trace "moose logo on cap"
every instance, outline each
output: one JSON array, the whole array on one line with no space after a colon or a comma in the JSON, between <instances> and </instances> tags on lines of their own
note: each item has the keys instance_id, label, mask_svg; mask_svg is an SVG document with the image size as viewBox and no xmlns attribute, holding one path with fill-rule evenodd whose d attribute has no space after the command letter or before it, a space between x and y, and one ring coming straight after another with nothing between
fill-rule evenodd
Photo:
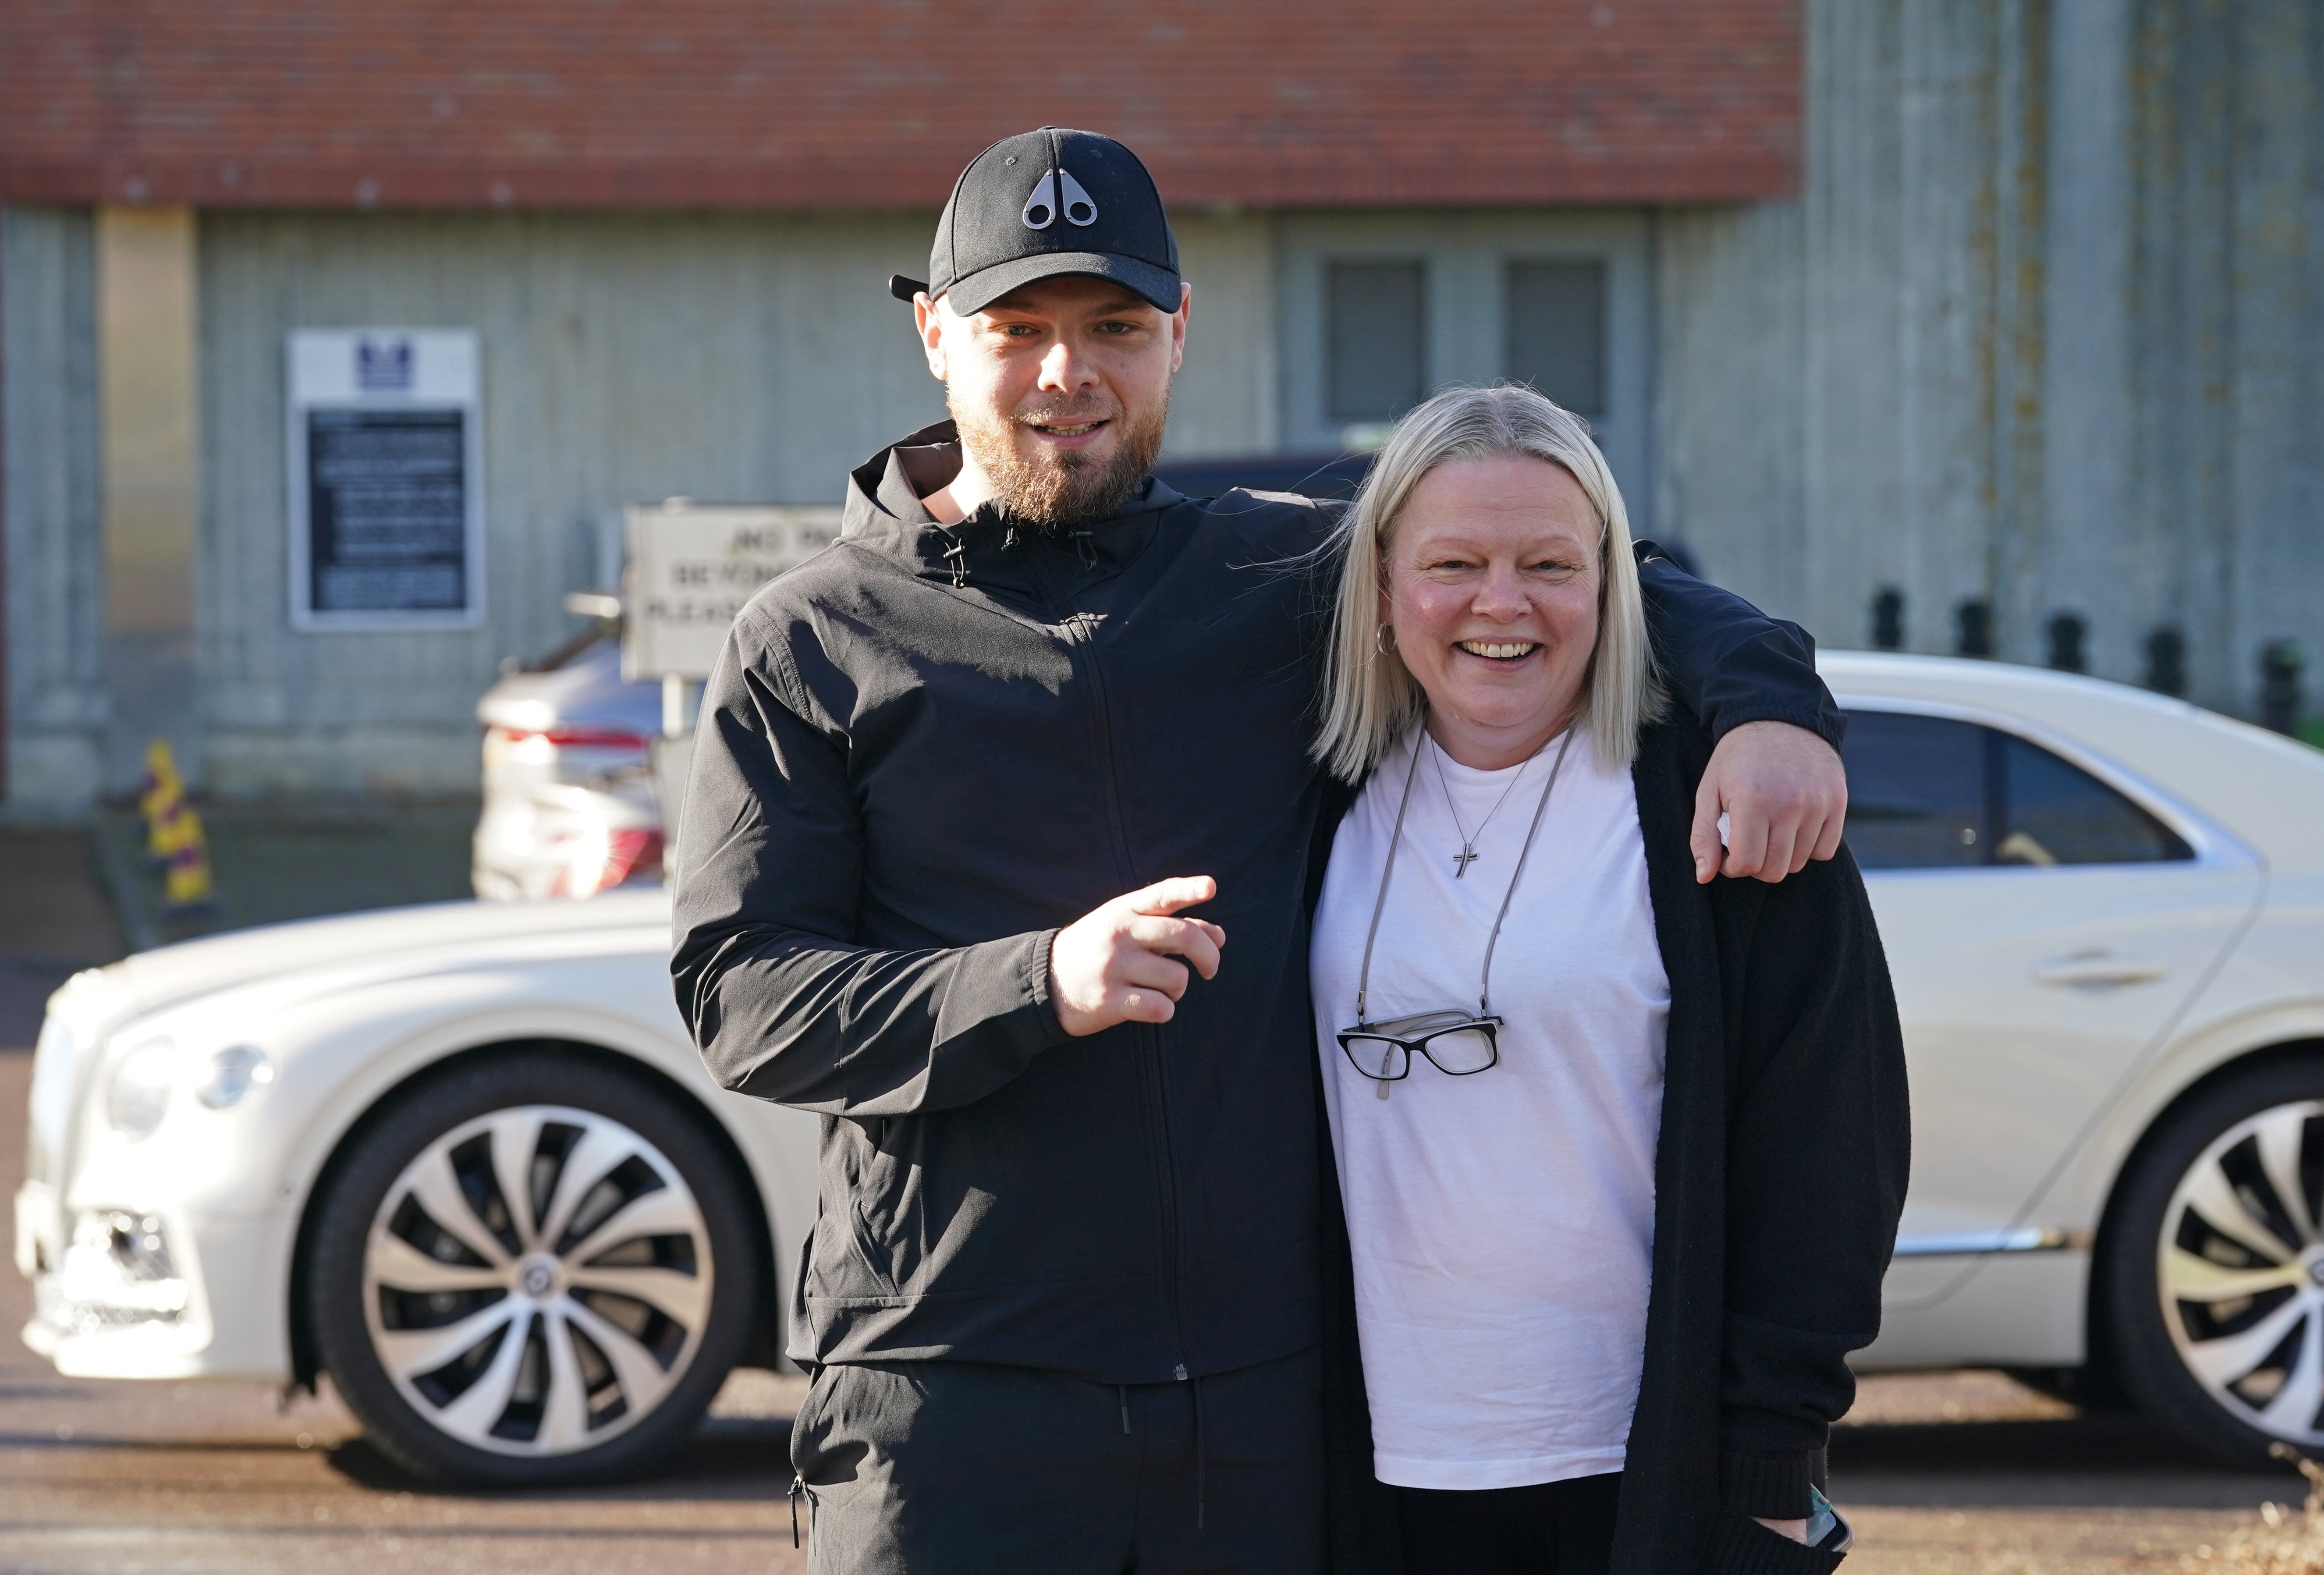
<instances>
[{"instance_id":1,"label":"moose logo on cap","mask_svg":"<svg viewBox=\"0 0 2324 1575\"><path fill-rule=\"evenodd\" d=\"M1072 173L1060 167L1046 170L1025 202L1020 216L1024 226L1037 231L1050 227L1061 211L1068 223L1082 228L1095 223L1098 210L1093 200Z\"/></svg>"}]
</instances>

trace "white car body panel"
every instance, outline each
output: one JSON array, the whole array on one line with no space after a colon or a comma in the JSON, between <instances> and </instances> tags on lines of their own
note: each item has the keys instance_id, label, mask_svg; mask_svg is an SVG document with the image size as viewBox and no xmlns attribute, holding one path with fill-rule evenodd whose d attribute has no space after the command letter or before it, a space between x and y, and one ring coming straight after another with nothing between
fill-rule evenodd
<instances>
[{"instance_id":1,"label":"white car body panel","mask_svg":"<svg viewBox=\"0 0 2324 1575\"><path fill-rule=\"evenodd\" d=\"M2188 840L2198 858L2173 864L1869 872L1867 878L1897 988L1914 1105L1914 1179L1889 1278L1882 1337L1857 1359L1859 1368L1989 1365L2067 1367L2083 1360L2090 1247L2114 1183L2144 1130L2194 1081L2242 1055L2324 1034L2324 918L2312 897L2324 881L2324 754L2191 705L2102 682L1989 663L1840 652L1821 658L1819 668L1844 707L1918 712L1987 723L2037 742L2126 793ZM2034 971L2084 953L2160 971L2160 977L2080 985L2041 983ZM1914 1253L1954 1239L2012 1238L2027 1244L2016 1251Z\"/></svg>"},{"instance_id":2,"label":"white car body panel","mask_svg":"<svg viewBox=\"0 0 2324 1575\"><path fill-rule=\"evenodd\" d=\"M69 1111L42 1140L62 1152L63 1189L34 1176L18 1202L19 1265L32 1267L28 1228L58 1262L71 1219L83 1211L119 1209L158 1215L195 1294L180 1324L77 1334L35 1323L27 1339L73 1376L289 1377L289 1290L298 1219L325 1165L353 1124L383 1096L437 1061L479 1045L536 1039L567 1040L613 1052L656 1069L689 1091L728 1133L761 1186L780 1264L813 1224L815 1118L724 1092L708 1078L676 1011L668 971L667 894L652 889L582 903L450 904L247 932L145 954L69 984L51 1009L109 1038L97 1054L76 1057L69 1103L52 1093L50 1066L36 1069L35 1106ZM157 1036L173 1038L191 1055L236 1043L258 1043L277 1068L275 1081L228 1110L210 1111L180 1094L152 1137L134 1143L108 1124L104 1082L122 1055ZM211 1301L232 1286L233 1308L213 1314Z\"/></svg>"},{"instance_id":3,"label":"white car body panel","mask_svg":"<svg viewBox=\"0 0 2324 1575\"><path fill-rule=\"evenodd\" d=\"M1914 1174L1880 1340L1858 1359L1865 1369L1969 1364L2067 1366L2081 1359L2090 1244L2120 1169L2154 1119L2196 1080L2242 1055L2324 1034L2324 754L2195 708L2107 684L1987 663L1839 652L1822 658L1824 677L1845 705L1957 716L2014 731L2113 784L2173 827L2198 856L2169 864L1873 871L1868 878L1903 1008L1915 1110ZM667 896L648 889L576 902L456 904L287 926L166 948L76 978L54 997L33 1082L33 1174L17 1197L17 1259L26 1274L63 1262L74 1221L89 1211L140 1210L160 1221L192 1293L175 1322L76 1331L36 1319L25 1337L66 1372L91 1377L288 1378L290 1285L297 1227L319 1176L364 1112L420 1070L478 1045L542 1037L586 1044L651 1067L693 1096L732 1139L754 1174L770 1217L778 1283L788 1277L816 1211L816 1119L720 1091L704 1072L670 997ZM187 1059L177 1096L153 1136L134 1143L107 1119L107 1080L125 1054L166 1035ZM264 1050L276 1078L229 1109L211 1111L186 1096L204 1056L241 1043ZM2115 977L2043 983L2039 972L2068 964Z\"/></svg>"}]
</instances>

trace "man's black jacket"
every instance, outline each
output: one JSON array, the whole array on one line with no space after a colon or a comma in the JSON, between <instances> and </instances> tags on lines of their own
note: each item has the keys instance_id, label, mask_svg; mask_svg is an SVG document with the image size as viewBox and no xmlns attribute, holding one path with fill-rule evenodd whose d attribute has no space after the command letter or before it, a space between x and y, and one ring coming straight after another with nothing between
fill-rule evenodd
<instances>
[{"instance_id":1,"label":"man's black jacket","mask_svg":"<svg viewBox=\"0 0 2324 1575\"><path fill-rule=\"evenodd\" d=\"M1319 1339L1319 1128L1313 1097L1304 877L1324 785L1305 752L1313 730L1324 611L1313 576L1283 566L1323 539L1333 506L1272 493L1190 501L1153 481L1112 519L1062 536L1028 530L991 506L947 529L919 504L958 465L949 424L915 434L853 472L842 540L762 590L739 617L706 694L680 838L673 967L679 1008L724 1087L823 1114L820 1215L796 1279L789 1353L801 1361L945 1359L1036 1366L1121 1384L1225 1371L1305 1349ZM1054 932L1111 898L1174 875L1213 875L1220 894L1203 912L1229 934L1219 977L1193 982L1172 1021L1068 1039L1047 995ZM1839 732L1804 635L1657 561L1645 569L1655 645L1673 690L1718 731L1768 717Z\"/></svg>"}]
</instances>

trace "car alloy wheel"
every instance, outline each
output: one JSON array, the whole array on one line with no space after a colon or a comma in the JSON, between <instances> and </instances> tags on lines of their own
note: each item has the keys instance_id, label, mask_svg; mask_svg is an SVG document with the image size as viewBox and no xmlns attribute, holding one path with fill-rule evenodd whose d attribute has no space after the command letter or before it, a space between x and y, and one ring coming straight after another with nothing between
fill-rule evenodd
<instances>
[{"instance_id":1,"label":"car alloy wheel","mask_svg":"<svg viewBox=\"0 0 2324 1575\"><path fill-rule=\"evenodd\" d=\"M715 1264L703 1209L680 1172L653 1144L622 1122L601 1113L553 1104L499 1110L457 1125L426 1145L386 1189L364 1246L362 1301L379 1367L414 1412L456 1442L493 1454L538 1457L567 1455L604 1443L655 1412L697 1354L712 1305Z\"/></svg>"},{"instance_id":2,"label":"car alloy wheel","mask_svg":"<svg viewBox=\"0 0 2324 1575\"><path fill-rule=\"evenodd\" d=\"M2324 1100L2303 1100L2272 1106L2238 1120L2212 1140L2181 1177L2165 1208L2156 1247L2155 1285L2163 1323L2184 1369L2225 1414L2277 1440L2307 1449L2324 1444L2324 1231L2317 1216L2324 1205Z\"/></svg>"}]
</instances>

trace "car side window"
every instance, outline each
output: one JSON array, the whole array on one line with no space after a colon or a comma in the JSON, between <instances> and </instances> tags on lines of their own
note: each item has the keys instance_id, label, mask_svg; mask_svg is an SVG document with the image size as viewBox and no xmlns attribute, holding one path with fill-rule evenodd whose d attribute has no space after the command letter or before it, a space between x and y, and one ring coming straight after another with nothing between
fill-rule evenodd
<instances>
[{"instance_id":1,"label":"car side window","mask_svg":"<svg viewBox=\"0 0 2324 1575\"><path fill-rule=\"evenodd\" d=\"M2138 863L2192 859L2192 849L2153 815L2093 776L2034 743L1997 730L1952 719L1866 710L1851 714L1843 754L1850 793L1846 838L1865 870Z\"/></svg>"},{"instance_id":2,"label":"car side window","mask_svg":"<svg viewBox=\"0 0 2324 1575\"><path fill-rule=\"evenodd\" d=\"M2022 738L1994 732L1999 756L1999 788L2006 818L1995 853L1997 861L2043 865L2155 862L2192 859L2192 849L2151 814L2081 769Z\"/></svg>"},{"instance_id":3,"label":"car side window","mask_svg":"<svg viewBox=\"0 0 2324 1575\"><path fill-rule=\"evenodd\" d=\"M1983 729L1972 723L1897 713L1862 711L1850 714L1842 753L1849 788L1846 836L1860 867L1867 870L1971 866L1986 863L1989 846Z\"/></svg>"}]
</instances>

